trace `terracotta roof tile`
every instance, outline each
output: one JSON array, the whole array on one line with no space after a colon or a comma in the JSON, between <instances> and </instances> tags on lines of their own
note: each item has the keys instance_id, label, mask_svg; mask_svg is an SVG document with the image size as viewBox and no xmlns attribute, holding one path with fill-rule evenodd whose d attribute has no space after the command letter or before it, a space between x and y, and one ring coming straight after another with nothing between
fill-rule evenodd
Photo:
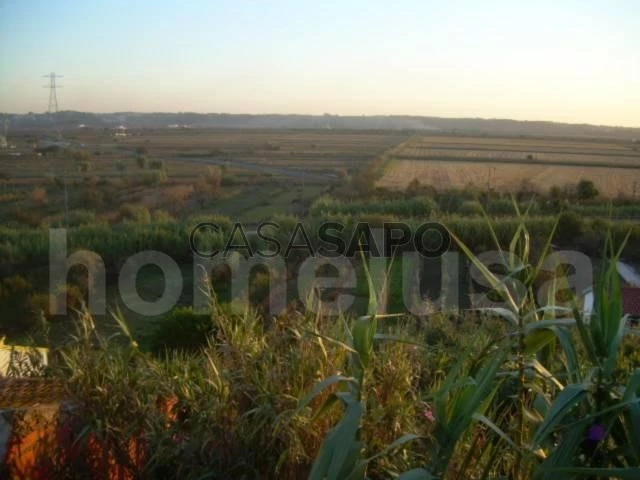
<instances>
[{"instance_id":1,"label":"terracotta roof tile","mask_svg":"<svg viewBox=\"0 0 640 480\"><path fill-rule=\"evenodd\" d=\"M71 398L63 382L55 379L37 378L0 377L0 409L11 409L32 407L38 405L52 404L62 402Z\"/></svg>"}]
</instances>

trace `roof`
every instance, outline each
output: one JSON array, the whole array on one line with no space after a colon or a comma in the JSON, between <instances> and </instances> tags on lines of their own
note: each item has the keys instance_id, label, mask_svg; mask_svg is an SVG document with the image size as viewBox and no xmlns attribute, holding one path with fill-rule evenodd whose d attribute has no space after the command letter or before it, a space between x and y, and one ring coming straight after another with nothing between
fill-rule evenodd
<instances>
[{"instance_id":1,"label":"roof","mask_svg":"<svg viewBox=\"0 0 640 480\"><path fill-rule=\"evenodd\" d=\"M27 408L45 404L54 404L69 400L71 396L67 390L65 383L59 379L40 378L36 377L28 378L0 377L0 410L4 409Z\"/></svg>"},{"instance_id":2,"label":"roof","mask_svg":"<svg viewBox=\"0 0 640 480\"><path fill-rule=\"evenodd\" d=\"M640 287L623 287L622 289L623 313L633 317L640 317Z\"/></svg>"}]
</instances>

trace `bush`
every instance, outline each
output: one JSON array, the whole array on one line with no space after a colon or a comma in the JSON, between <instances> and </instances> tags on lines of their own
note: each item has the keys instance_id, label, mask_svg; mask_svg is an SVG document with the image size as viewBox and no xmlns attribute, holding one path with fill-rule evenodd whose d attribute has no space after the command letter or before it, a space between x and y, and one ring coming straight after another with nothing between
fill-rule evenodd
<instances>
[{"instance_id":1,"label":"bush","mask_svg":"<svg viewBox=\"0 0 640 480\"><path fill-rule=\"evenodd\" d=\"M35 187L31 194L31 200L35 203L41 205L47 203L48 198L47 196L47 192L45 189L40 187Z\"/></svg>"},{"instance_id":2,"label":"bush","mask_svg":"<svg viewBox=\"0 0 640 480\"><path fill-rule=\"evenodd\" d=\"M167 212L163 210L159 209L157 209L153 211L152 216L153 221L157 223L164 223L173 222L174 220L172 216Z\"/></svg>"},{"instance_id":3,"label":"bush","mask_svg":"<svg viewBox=\"0 0 640 480\"><path fill-rule=\"evenodd\" d=\"M144 169L147 167L148 163L148 158L144 155L138 155L136 158L136 162L139 168Z\"/></svg>"},{"instance_id":4,"label":"bush","mask_svg":"<svg viewBox=\"0 0 640 480\"><path fill-rule=\"evenodd\" d=\"M77 163L77 167L78 171L83 172L88 172L92 169L91 168L92 165L90 161L83 161Z\"/></svg>"},{"instance_id":5,"label":"bush","mask_svg":"<svg viewBox=\"0 0 640 480\"><path fill-rule=\"evenodd\" d=\"M148 340L148 345L150 350L155 353L160 353L166 350L174 350L191 351L200 349L207 344L208 337L214 333L214 326L210 314L201 314L194 312L191 307L177 307L170 312L167 316L157 322L157 324Z\"/></svg>"},{"instance_id":6,"label":"bush","mask_svg":"<svg viewBox=\"0 0 640 480\"><path fill-rule=\"evenodd\" d=\"M74 150L72 151L71 152L71 156L73 160L77 163L86 162L90 162L91 158L91 156L88 151L84 150Z\"/></svg>"},{"instance_id":7,"label":"bush","mask_svg":"<svg viewBox=\"0 0 640 480\"><path fill-rule=\"evenodd\" d=\"M105 195L103 191L97 188L85 188L80 195L79 202L79 206L84 208L97 210L103 208L104 205Z\"/></svg>"},{"instance_id":8,"label":"bush","mask_svg":"<svg viewBox=\"0 0 640 480\"><path fill-rule=\"evenodd\" d=\"M467 200L462 203L458 209L458 213L462 215L470 216L481 215L482 213L482 206L479 201L475 200Z\"/></svg>"},{"instance_id":9,"label":"bush","mask_svg":"<svg viewBox=\"0 0 640 480\"><path fill-rule=\"evenodd\" d=\"M123 221L132 221L138 223L150 223L151 219L151 215L148 209L142 205L128 204L124 204L120 209L120 219Z\"/></svg>"},{"instance_id":10,"label":"bush","mask_svg":"<svg viewBox=\"0 0 640 480\"><path fill-rule=\"evenodd\" d=\"M163 160L152 160L149 165L151 169L156 170L163 170L164 168L164 164Z\"/></svg>"},{"instance_id":11,"label":"bush","mask_svg":"<svg viewBox=\"0 0 640 480\"><path fill-rule=\"evenodd\" d=\"M165 170L156 170L152 172L143 176L141 183L146 186L152 186L157 185L166 181L168 177Z\"/></svg>"},{"instance_id":12,"label":"bush","mask_svg":"<svg viewBox=\"0 0 640 480\"><path fill-rule=\"evenodd\" d=\"M590 180L581 180L577 185L576 190L576 194L579 200L588 200L596 198L599 194L599 192L595 186L594 182Z\"/></svg>"},{"instance_id":13,"label":"bush","mask_svg":"<svg viewBox=\"0 0 640 480\"><path fill-rule=\"evenodd\" d=\"M16 223L27 226L35 228L40 226L42 221L42 217L37 209L32 209L16 208L12 213L13 219Z\"/></svg>"},{"instance_id":14,"label":"bush","mask_svg":"<svg viewBox=\"0 0 640 480\"><path fill-rule=\"evenodd\" d=\"M49 217L41 223L48 228L73 227L76 227L96 224L96 218L94 212L86 210L71 210L65 218L64 213Z\"/></svg>"},{"instance_id":15,"label":"bush","mask_svg":"<svg viewBox=\"0 0 640 480\"><path fill-rule=\"evenodd\" d=\"M569 212L563 212L559 218L555 237L558 243L565 245L574 244L583 233L584 227L582 219L577 213L571 211Z\"/></svg>"},{"instance_id":16,"label":"bush","mask_svg":"<svg viewBox=\"0 0 640 480\"><path fill-rule=\"evenodd\" d=\"M0 330L12 334L22 334L27 332L34 326L36 318L29 310L29 300L33 292L32 284L26 279L19 275L14 275L4 279L0 284Z\"/></svg>"}]
</instances>

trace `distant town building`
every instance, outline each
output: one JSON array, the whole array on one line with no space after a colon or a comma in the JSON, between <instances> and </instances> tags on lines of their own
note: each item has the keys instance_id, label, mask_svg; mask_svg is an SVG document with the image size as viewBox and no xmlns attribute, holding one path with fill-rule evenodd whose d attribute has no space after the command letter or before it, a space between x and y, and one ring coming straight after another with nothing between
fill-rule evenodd
<instances>
[{"instance_id":1,"label":"distant town building","mask_svg":"<svg viewBox=\"0 0 640 480\"><path fill-rule=\"evenodd\" d=\"M121 125L117 127L116 126L114 136L119 137L126 137L128 134L127 128L125 126Z\"/></svg>"},{"instance_id":2,"label":"distant town building","mask_svg":"<svg viewBox=\"0 0 640 480\"><path fill-rule=\"evenodd\" d=\"M6 138L4 135L0 135L0 147L1 149L5 149L8 148L8 143Z\"/></svg>"}]
</instances>

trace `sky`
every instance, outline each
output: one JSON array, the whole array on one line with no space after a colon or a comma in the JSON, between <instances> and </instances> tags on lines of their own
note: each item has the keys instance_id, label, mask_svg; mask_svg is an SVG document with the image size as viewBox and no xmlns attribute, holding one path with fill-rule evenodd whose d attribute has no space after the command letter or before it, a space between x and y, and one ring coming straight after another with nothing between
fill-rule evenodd
<instances>
[{"instance_id":1,"label":"sky","mask_svg":"<svg viewBox=\"0 0 640 480\"><path fill-rule=\"evenodd\" d=\"M53 71L63 76L58 94L60 109L99 112L132 111L260 113L284 113L358 115L397 114L454 117L512 118L640 127L640 2L636 0L473 1L437 0L247 1L243 0L189 1L59 0L0 0L0 111L18 113L47 111L48 99L45 74Z\"/></svg>"}]
</instances>

